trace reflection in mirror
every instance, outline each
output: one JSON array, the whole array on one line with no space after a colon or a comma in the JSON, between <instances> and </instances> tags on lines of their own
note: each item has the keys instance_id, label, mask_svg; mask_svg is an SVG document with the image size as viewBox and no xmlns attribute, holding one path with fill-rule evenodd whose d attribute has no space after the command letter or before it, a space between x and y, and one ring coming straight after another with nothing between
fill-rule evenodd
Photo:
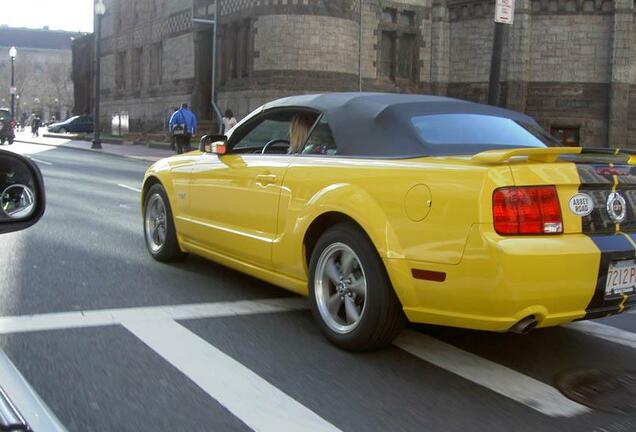
<instances>
[{"instance_id":1,"label":"reflection in mirror","mask_svg":"<svg viewBox=\"0 0 636 432\"><path fill-rule=\"evenodd\" d=\"M27 186L20 184L15 184L5 188L0 195L0 207L6 216L12 219L21 219L29 217L35 209L35 199L33 191Z\"/></svg>"},{"instance_id":2,"label":"reflection in mirror","mask_svg":"<svg viewBox=\"0 0 636 432\"><path fill-rule=\"evenodd\" d=\"M37 207L36 186L35 187L36 180L31 170L26 163L15 157L8 157L4 156L0 158L0 221L18 221L27 219L32 216Z\"/></svg>"}]
</instances>

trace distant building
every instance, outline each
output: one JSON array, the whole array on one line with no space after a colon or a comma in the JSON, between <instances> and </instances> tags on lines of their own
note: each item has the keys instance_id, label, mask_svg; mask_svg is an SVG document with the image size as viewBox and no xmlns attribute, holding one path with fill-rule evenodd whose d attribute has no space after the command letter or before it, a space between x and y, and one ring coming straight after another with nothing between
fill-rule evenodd
<instances>
[{"instance_id":1,"label":"distant building","mask_svg":"<svg viewBox=\"0 0 636 432\"><path fill-rule=\"evenodd\" d=\"M222 109L230 108L241 116L270 99L297 93L358 90L359 33L361 37L362 89L367 90L432 93L485 102L493 36L494 0L276 0L220 0L219 35L218 102ZM508 27L502 73L501 105L529 113L566 143L599 146L636 146L636 29L633 24L634 2L626 0L517 0L514 25ZM102 83L104 117L124 111L131 117L131 131L159 126L171 108L187 101L202 118L210 118L211 27L191 22L192 0L108 0L103 32ZM212 0L196 0L197 12L212 4ZM362 3L362 28L358 25Z\"/></svg>"},{"instance_id":2,"label":"distant building","mask_svg":"<svg viewBox=\"0 0 636 432\"><path fill-rule=\"evenodd\" d=\"M54 116L58 119L66 117L73 109L73 87L71 79L71 48L72 38L80 36L76 33L43 29L12 28L5 26L0 26L0 105L10 106L10 62L8 51L11 46L15 46L17 50L17 56L15 62L15 82L17 90L16 99L16 114L19 119L22 112L30 113L37 113L46 121Z\"/></svg>"}]
</instances>

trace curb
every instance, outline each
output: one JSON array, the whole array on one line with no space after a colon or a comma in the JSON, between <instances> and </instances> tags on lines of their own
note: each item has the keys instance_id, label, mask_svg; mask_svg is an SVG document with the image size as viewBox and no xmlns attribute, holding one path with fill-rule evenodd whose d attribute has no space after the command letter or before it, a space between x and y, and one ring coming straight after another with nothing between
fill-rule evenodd
<instances>
[{"instance_id":1,"label":"curb","mask_svg":"<svg viewBox=\"0 0 636 432\"><path fill-rule=\"evenodd\" d=\"M113 153L98 149L85 148L70 146L62 144L49 144L38 142L29 141L21 139L17 139L13 142L18 142L57 148L62 148L74 150L85 151L94 153L105 154L111 156L119 157L134 160L140 161L141 160L153 163L157 161L154 158L152 159L142 156L125 155L123 154Z\"/></svg>"}]
</instances>

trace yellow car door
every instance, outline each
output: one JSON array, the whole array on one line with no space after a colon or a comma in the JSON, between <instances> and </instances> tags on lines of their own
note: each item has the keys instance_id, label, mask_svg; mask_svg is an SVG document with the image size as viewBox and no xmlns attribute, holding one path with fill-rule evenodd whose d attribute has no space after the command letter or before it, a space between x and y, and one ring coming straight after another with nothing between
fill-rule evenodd
<instances>
[{"instance_id":1,"label":"yellow car door","mask_svg":"<svg viewBox=\"0 0 636 432\"><path fill-rule=\"evenodd\" d=\"M289 120L265 117L238 131L240 135L234 142L230 141L228 154L222 155L203 153L194 166L190 186L190 233L188 241L215 253L264 268L272 268L271 256L272 244L276 239L278 208L283 178L293 156L287 155Z\"/></svg>"}]
</instances>

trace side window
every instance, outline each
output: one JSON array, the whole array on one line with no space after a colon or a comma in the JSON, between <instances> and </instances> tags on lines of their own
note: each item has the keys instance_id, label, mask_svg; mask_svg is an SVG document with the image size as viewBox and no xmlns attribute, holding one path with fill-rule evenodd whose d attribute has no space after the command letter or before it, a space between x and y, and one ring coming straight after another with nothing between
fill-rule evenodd
<instances>
[{"instance_id":1,"label":"side window","mask_svg":"<svg viewBox=\"0 0 636 432\"><path fill-rule=\"evenodd\" d=\"M308 139L306 144L301 153L304 154L333 155L337 154L337 147L326 118L324 115L314 129Z\"/></svg>"},{"instance_id":2,"label":"side window","mask_svg":"<svg viewBox=\"0 0 636 432\"><path fill-rule=\"evenodd\" d=\"M289 129L290 119L278 116L266 118L254 127L235 143L231 150L236 153L261 153L265 145L274 140L282 140L278 148L285 147L283 151L278 151L275 153L286 153L289 141ZM275 151L272 148L272 153ZM285 146L285 142L288 144Z\"/></svg>"},{"instance_id":3,"label":"side window","mask_svg":"<svg viewBox=\"0 0 636 432\"><path fill-rule=\"evenodd\" d=\"M316 113L296 110L285 110L267 114L254 124L246 125L232 133L231 146L231 153L250 153L281 154L296 153L305 141L318 116Z\"/></svg>"}]
</instances>

